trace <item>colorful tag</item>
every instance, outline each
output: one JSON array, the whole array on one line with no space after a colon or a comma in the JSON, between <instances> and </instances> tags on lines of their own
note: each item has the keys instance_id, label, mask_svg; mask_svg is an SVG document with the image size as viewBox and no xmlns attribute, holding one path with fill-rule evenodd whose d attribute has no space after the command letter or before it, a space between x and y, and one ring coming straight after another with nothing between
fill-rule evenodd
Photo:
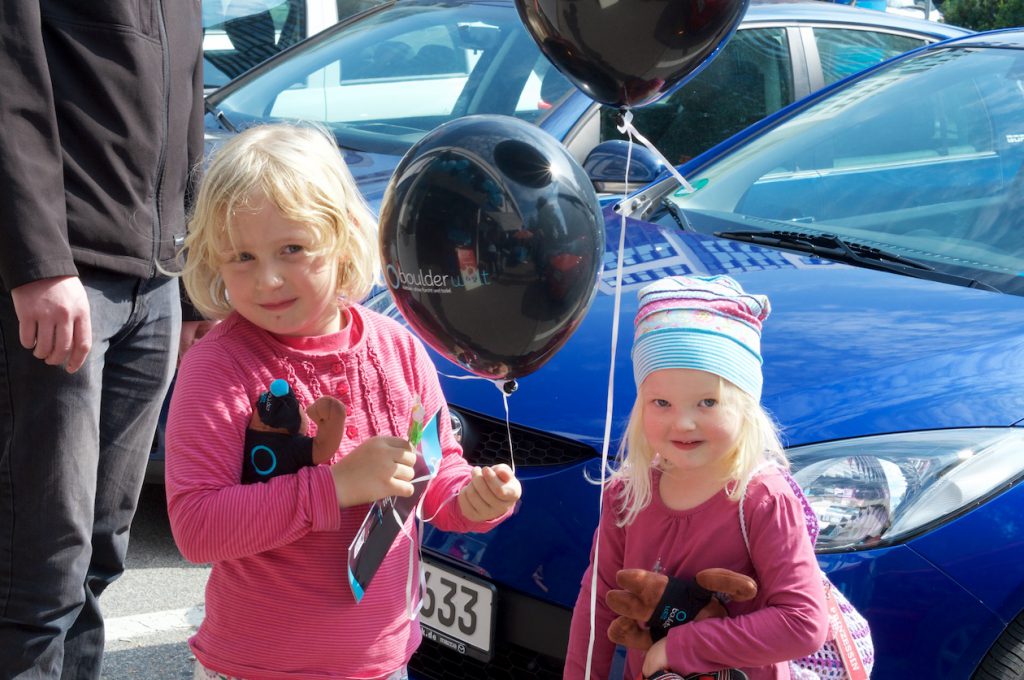
<instances>
[{"instance_id":1,"label":"colorful tag","mask_svg":"<svg viewBox=\"0 0 1024 680\"><path fill-rule=\"evenodd\" d=\"M435 474L442 455L437 426L438 414L434 414L424 426L424 409L418 397L411 412L408 439L418 453L414 469L414 494L409 497L390 497L374 502L351 544L348 553L348 580L356 602L360 602L377 570L410 516L415 513L430 480Z\"/></svg>"},{"instance_id":2,"label":"colorful tag","mask_svg":"<svg viewBox=\"0 0 1024 680\"><path fill-rule=\"evenodd\" d=\"M424 429L419 451L426 463L432 478L437 473L437 469L443 456L439 439L438 424L438 418L436 414L427 424Z\"/></svg>"},{"instance_id":3,"label":"colorful tag","mask_svg":"<svg viewBox=\"0 0 1024 680\"><path fill-rule=\"evenodd\" d=\"M415 450L419 447L423 435L425 416L425 410L418 395L416 395L411 411L410 422L407 434L407 439Z\"/></svg>"}]
</instances>

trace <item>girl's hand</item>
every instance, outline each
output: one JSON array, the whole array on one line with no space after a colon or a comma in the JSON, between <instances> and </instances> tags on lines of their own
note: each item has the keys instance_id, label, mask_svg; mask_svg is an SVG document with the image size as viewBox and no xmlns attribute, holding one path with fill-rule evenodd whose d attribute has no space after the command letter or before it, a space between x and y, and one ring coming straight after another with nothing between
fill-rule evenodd
<instances>
[{"instance_id":1,"label":"girl's hand","mask_svg":"<svg viewBox=\"0 0 1024 680\"><path fill-rule=\"evenodd\" d=\"M644 658L642 669L642 674L645 679L657 672L668 668L668 663L666 647L667 643L667 638L662 638L653 644L647 652Z\"/></svg>"},{"instance_id":2,"label":"girl's hand","mask_svg":"<svg viewBox=\"0 0 1024 680\"><path fill-rule=\"evenodd\" d=\"M522 494L521 484L507 465L499 464L491 467L473 467L471 481L459 493L458 499L460 510L469 521L478 522L493 520L505 514L518 500Z\"/></svg>"},{"instance_id":3,"label":"girl's hand","mask_svg":"<svg viewBox=\"0 0 1024 680\"><path fill-rule=\"evenodd\" d=\"M377 436L367 440L338 462L330 466L340 507L349 507L368 503L392 496L410 497L415 490L411 481L414 477L414 465L417 458L408 441L394 437Z\"/></svg>"}]
</instances>

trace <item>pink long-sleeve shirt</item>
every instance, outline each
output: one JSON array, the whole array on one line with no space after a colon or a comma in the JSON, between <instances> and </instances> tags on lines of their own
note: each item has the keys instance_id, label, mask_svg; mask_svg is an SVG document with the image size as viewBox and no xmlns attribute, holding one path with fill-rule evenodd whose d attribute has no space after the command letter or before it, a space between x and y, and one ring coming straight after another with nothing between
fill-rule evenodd
<instances>
[{"instance_id":1,"label":"pink long-sleeve shirt","mask_svg":"<svg viewBox=\"0 0 1024 680\"><path fill-rule=\"evenodd\" d=\"M340 509L328 465L313 466L257 484L240 485L244 436L256 399L275 378L287 378L304 408L323 395L337 396L347 407L346 431L335 462L373 435L406 436L415 396L419 394L428 416L440 410L439 433L444 457L424 496L423 514L438 528L455 532L486 531L503 519L473 524L462 515L454 497L470 478L471 470L453 436L437 374L420 342L396 322L366 309L352 305L349 325L341 333L315 338L277 338L234 314L188 351L182 363L171 403L166 440L166 480L170 522L178 547L189 561L213 564L206 591L206 616L190 647L204 667L249 680L288 678L382 678L406 664L421 640L419 627L406 616L409 539L399 534L359 604L354 601L347 579L347 551L370 506ZM405 528L416 535L411 517Z\"/></svg>"},{"instance_id":2,"label":"pink long-sleeve shirt","mask_svg":"<svg viewBox=\"0 0 1024 680\"><path fill-rule=\"evenodd\" d=\"M703 620L674 627L668 631L667 654L671 669L684 674L728 668L743 669L752 680L789 679L788 660L809 654L823 644L828 628L826 600L819 570L807 532L803 510L785 479L777 471L757 475L748 487L744 507L751 552L744 546L737 505L722 491L695 508L679 511L666 508L657 489L661 473L652 473L653 499L631 524L621 528L615 525L621 485L610 485L604 495L602 516L596 534L600 533L595 639L590 679L607 680L615 645L607 639L607 627L616 616L605 604L605 593L616 586L615 579L618 569L635 568L657 571L688 580L705 568L724 567L753 577L758 585L758 594L752 601L727 603L729 618ZM584 679L590 628L591 583L595 570L592 551L590 567L585 572L573 615L564 677L568 680ZM631 649L627 656L626 680L639 677L644 653Z\"/></svg>"}]
</instances>

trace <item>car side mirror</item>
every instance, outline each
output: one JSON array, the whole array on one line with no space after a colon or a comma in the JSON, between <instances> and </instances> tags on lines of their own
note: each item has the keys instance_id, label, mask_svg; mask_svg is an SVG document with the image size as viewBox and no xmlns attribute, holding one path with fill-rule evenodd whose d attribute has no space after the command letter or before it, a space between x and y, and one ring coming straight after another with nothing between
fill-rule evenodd
<instances>
[{"instance_id":1,"label":"car side mirror","mask_svg":"<svg viewBox=\"0 0 1024 680\"><path fill-rule=\"evenodd\" d=\"M667 169L661 159L644 146L635 143L630 156L628 142L624 140L610 140L598 144L586 157L583 166L598 193L621 193L649 184ZM626 180L627 155L630 161L627 187Z\"/></svg>"}]
</instances>

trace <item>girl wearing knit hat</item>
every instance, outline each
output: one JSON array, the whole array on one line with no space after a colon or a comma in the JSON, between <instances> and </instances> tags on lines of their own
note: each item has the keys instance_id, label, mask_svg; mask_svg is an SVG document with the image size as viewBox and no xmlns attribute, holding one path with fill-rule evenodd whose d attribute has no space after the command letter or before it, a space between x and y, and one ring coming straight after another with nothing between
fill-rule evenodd
<instances>
[{"instance_id":1,"label":"girl wearing knit hat","mask_svg":"<svg viewBox=\"0 0 1024 680\"><path fill-rule=\"evenodd\" d=\"M564 678L585 678L590 637L592 579L597 578L594 642L590 678L608 678L615 645L605 635L616 616L606 603L607 592L616 589L620 570L637 569L663 574L686 583L707 568L726 568L755 578L758 592L752 600L725 602L728 617L689 621L685 612L677 616L687 624L650 632L655 640L648 650L629 649L626 678L646 677L668 668L681 675L738 669L752 680L790 678L788 661L811 653L823 645L828 628L826 600L803 509L784 472L788 468L775 424L760 405L762 384L760 342L762 323L770 313L767 297L745 293L737 282L727 277L669 277L641 289L632 354L637 395L619 455L619 463L604 489L603 508L590 563L574 610ZM749 551L741 527L739 504L742 500ZM649 623L656 623L663 606L657 606ZM720 677L743 677L735 671Z\"/></svg>"}]
</instances>

